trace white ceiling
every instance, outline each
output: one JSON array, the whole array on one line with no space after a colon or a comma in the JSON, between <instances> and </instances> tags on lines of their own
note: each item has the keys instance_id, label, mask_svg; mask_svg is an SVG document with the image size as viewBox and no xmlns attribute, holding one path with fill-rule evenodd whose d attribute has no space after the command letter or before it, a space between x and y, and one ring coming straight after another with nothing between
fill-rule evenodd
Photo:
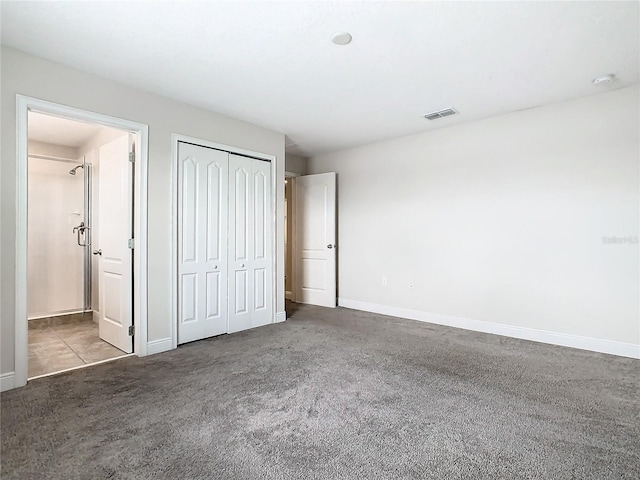
<instances>
[{"instance_id":1,"label":"white ceiling","mask_svg":"<svg viewBox=\"0 0 640 480\"><path fill-rule=\"evenodd\" d=\"M36 141L77 148L85 144L101 130L106 127L99 125L86 123L34 112L29 112L28 119L28 139Z\"/></svg>"},{"instance_id":2,"label":"white ceiling","mask_svg":"<svg viewBox=\"0 0 640 480\"><path fill-rule=\"evenodd\" d=\"M2 44L124 83L285 133L298 147L288 147L289 152L309 155L400 136L626 86L639 81L640 45L640 3L632 2L206 2L17 2L2 0ZM421 114L453 106L460 114L433 121L424 120ZM334 46L329 39L337 31L351 32L354 41L348 46ZM593 77L614 72L619 79L609 87L591 85Z\"/></svg>"}]
</instances>

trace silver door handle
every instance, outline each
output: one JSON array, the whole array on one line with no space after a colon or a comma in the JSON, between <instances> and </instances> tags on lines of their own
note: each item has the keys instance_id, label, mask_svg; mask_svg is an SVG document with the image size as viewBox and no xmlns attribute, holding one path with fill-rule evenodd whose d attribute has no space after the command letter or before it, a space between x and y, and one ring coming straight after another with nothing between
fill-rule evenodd
<instances>
[{"instance_id":1,"label":"silver door handle","mask_svg":"<svg viewBox=\"0 0 640 480\"><path fill-rule=\"evenodd\" d=\"M90 227L86 226L84 222L81 222L80 225L73 228L73 233L77 233L77 243L79 246L86 247L91 245L90 238L87 234L88 231L90 234ZM81 236L86 235L88 236L85 239L85 243L82 243Z\"/></svg>"},{"instance_id":2,"label":"silver door handle","mask_svg":"<svg viewBox=\"0 0 640 480\"><path fill-rule=\"evenodd\" d=\"M245 267L245 264L241 264L240 267L243 268Z\"/></svg>"},{"instance_id":3,"label":"silver door handle","mask_svg":"<svg viewBox=\"0 0 640 480\"><path fill-rule=\"evenodd\" d=\"M336 247L336 245L334 244L328 244L327 247L328 249L332 249Z\"/></svg>"},{"instance_id":4,"label":"silver door handle","mask_svg":"<svg viewBox=\"0 0 640 480\"><path fill-rule=\"evenodd\" d=\"M102 255L102 251L100 248L99 250L95 250L92 252L94 256L95 255Z\"/></svg>"}]
</instances>

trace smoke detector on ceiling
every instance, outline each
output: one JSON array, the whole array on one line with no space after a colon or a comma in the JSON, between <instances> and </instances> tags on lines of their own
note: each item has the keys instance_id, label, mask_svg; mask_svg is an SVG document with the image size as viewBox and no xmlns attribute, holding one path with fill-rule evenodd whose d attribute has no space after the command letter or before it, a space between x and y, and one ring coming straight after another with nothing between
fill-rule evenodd
<instances>
[{"instance_id":1,"label":"smoke detector on ceiling","mask_svg":"<svg viewBox=\"0 0 640 480\"><path fill-rule=\"evenodd\" d=\"M615 75L613 74L607 74L593 79L592 83L597 86L598 85L604 85L611 84L615 79Z\"/></svg>"},{"instance_id":2,"label":"smoke detector on ceiling","mask_svg":"<svg viewBox=\"0 0 640 480\"><path fill-rule=\"evenodd\" d=\"M338 32L333 35L331 40L334 44L339 45L345 45L349 44L352 40L352 35L347 32Z\"/></svg>"},{"instance_id":3,"label":"smoke detector on ceiling","mask_svg":"<svg viewBox=\"0 0 640 480\"><path fill-rule=\"evenodd\" d=\"M448 116L454 115L458 113L457 111L452 108L449 108L441 110L425 114L424 117L425 118L429 120L433 120Z\"/></svg>"}]
</instances>

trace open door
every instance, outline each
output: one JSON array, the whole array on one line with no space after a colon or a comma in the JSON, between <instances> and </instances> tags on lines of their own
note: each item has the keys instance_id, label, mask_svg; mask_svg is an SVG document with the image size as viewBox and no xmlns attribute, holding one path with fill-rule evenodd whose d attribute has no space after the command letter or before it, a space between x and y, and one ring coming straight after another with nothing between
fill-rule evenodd
<instances>
[{"instance_id":1,"label":"open door","mask_svg":"<svg viewBox=\"0 0 640 480\"><path fill-rule=\"evenodd\" d=\"M294 252L296 273L295 298L297 302L329 307L336 307L336 173L328 173L296 177L295 184L294 214L296 227Z\"/></svg>"},{"instance_id":2,"label":"open door","mask_svg":"<svg viewBox=\"0 0 640 480\"><path fill-rule=\"evenodd\" d=\"M132 236L132 164L129 160L130 140L128 132L100 148L98 179L99 192L98 219L99 241L95 253L100 255L99 266L99 335L101 339L113 345L126 353L133 353L133 338L129 328L132 324L132 251L129 245L129 240Z\"/></svg>"}]
</instances>

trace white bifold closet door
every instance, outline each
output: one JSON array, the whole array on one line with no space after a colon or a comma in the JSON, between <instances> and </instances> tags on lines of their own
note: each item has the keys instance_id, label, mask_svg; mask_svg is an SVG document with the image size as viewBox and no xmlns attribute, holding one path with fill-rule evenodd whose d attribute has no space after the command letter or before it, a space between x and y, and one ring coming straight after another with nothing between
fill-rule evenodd
<instances>
[{"instance_id":1,"label":"white bifold closet door","mask_svg":"<svg viewBox=\"0 0 640 480\"><path fill-rule=\"evenodd\" d=\"M224 333L234 332L271 323L273 318L271 242L271 202L270 163L209 148L180 142L178 154L179 163L178 174L179 190L178 201L178 343L184 343Z\"/></svg>"},{"instance_id":2,"label":"white bifold closet door","mask_svg":"<svg viewBox=\"0 0 640 480\"><path fill-rule=\"evenodd\" d=\"M230 274L229 297L229 333L272 323L272 302L273 284L271 264L271 226L270 163L236 155L230 155L229 210L229 268Z\"/></svg>"},{"instance_id":3,"label":"white bifold closet door","mask_svg":"<svg viewBox=\"0 0 640 480\"><path fill-rule=\"evenodd\" d=\"M178 342L183 343L221 334L227 332L227 221L228 199L228 154L221 151L179 142L179 197L178 260L179 264L178 281L179 302L178 309Z\"/></svg>"}]
</instances>

